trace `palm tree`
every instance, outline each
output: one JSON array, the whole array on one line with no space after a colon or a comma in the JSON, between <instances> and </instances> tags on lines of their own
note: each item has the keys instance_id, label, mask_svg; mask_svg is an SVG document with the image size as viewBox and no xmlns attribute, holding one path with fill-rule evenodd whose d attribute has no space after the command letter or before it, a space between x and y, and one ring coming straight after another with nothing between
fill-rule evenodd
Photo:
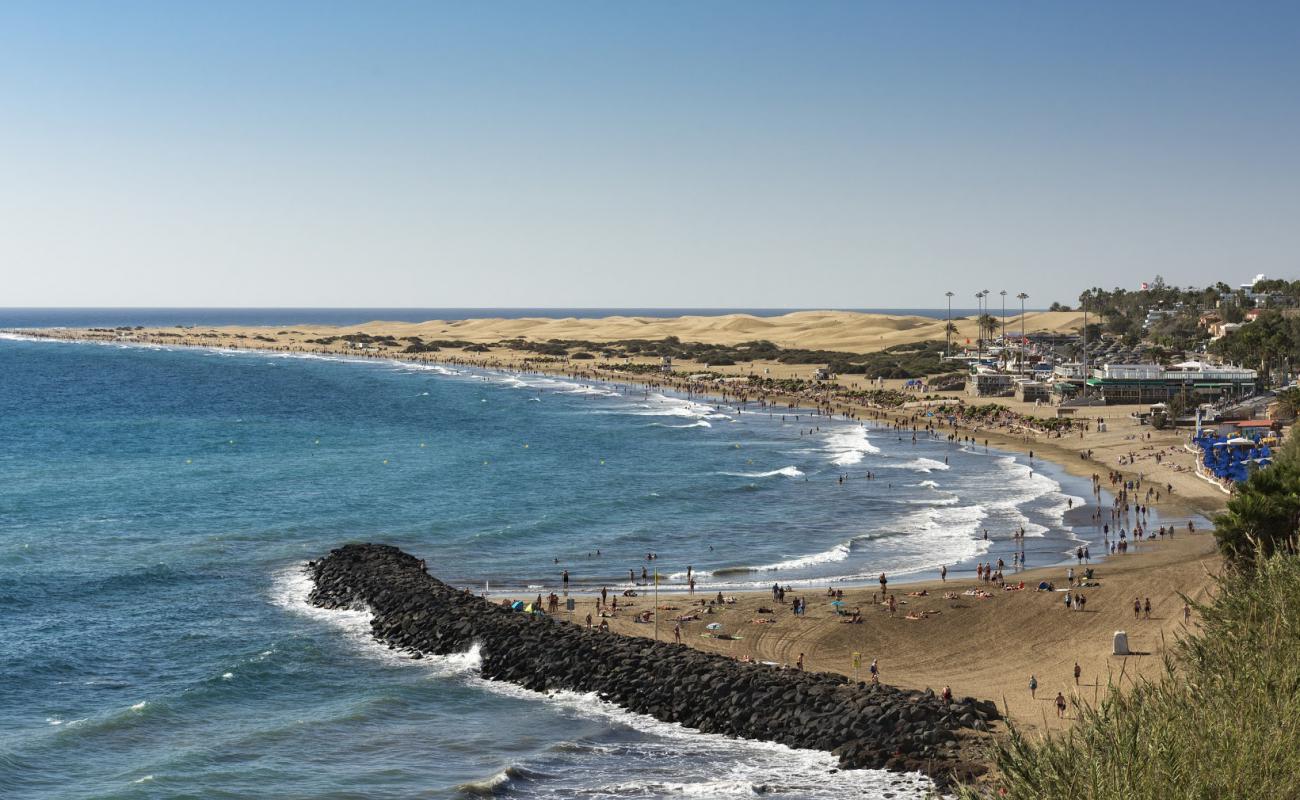
<instances>
[{"instance_id":1,"label":"palm tree","mask_svg":"<svg viewBox=\"0 0 1300 800\"><path fill-rule=\"evenodd\" d=\"M985 313L978 316L977 323L981 340L991 340L997 328L998 324L997 319L990 314Z\"/></svg>"}]
</instances>

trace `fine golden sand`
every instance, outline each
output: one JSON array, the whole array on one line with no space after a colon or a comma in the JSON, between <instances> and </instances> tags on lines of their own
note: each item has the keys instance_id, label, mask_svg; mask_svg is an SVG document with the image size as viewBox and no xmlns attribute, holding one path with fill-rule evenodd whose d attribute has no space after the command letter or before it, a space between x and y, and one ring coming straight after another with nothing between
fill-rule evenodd
<instances>
[{"instance_id":1,"label":"fine golden sand","mask_svg":"<svg viewBox=\"0 0 1300 800\"><path fill-rule=\"evenodd\" d=\"M1092 565L1098 587L1086 589L1087 611L1066 611L1062 593L1034 591L1039 579L1065 587L1066 567L1031 569L1006 578L1027 583L1023 591L1003 591L968 574L940 581L888 585L899 604L893 615L881 604L878 585L843 590L846 610L862 609L862 624L848 624L836 613L825 587L787 594L785 605L774 603L770 592L726 594L737 601L705 614L698 601L716 600L716 593L660 592L658 638L672 642L676 617L698 612L700 619L682 624L682 643L735 657L794 665L802 652L806 669L855 674L852 653L861 653L860 679L868 680L867 665L876 658L882 682L917 689L951 687L955 695L994 699L1022 729L1058 728L1069 720L1058 720L1051 702L1058 691L1091 702L1099 701L1111 683L1125 687L1141 677L1154 678L1162 668L1162 655L1184 631L1182 595L1204 601L1211 573L1220 568L1211 533L1187 534L1184 529L1172 540L1143 543L1134 551ZM619 612L607 619L613 631L652 637L656 626L635 622L636 613L655 608L652 588L632 598L619 597ZM601 621L593 596L579 596L573 622L584 625L587 613ZM1113 632L1127 631L1130 649L1143 655L1111 656ZM1152 618L1133 618L1133 598L1152 600ZM723 633L742 636L738 641L706 637L706 624L721 622ZM793 616L789 600L796 596L807 598L807 615ZM1037 697L1031 697L1028 686L1031 673L1038 681ZM1073 680L1073 666L1077 661L1082 672L1078 686ZM988 598L964 594L975 589L987 589ZM956 599L944 599L945 592L956 592ZM924 589L926 597L908 595Z\"/></svg>"}]
</instances>

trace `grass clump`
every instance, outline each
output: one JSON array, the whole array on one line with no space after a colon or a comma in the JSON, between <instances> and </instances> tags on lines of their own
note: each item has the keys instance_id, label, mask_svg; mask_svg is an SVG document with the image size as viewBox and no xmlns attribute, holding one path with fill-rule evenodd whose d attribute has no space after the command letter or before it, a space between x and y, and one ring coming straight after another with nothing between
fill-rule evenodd
<instances>
[{"instance_id":1,"label":"grass clump","mask_svg":"<svg viewBox=\"0 0 1300 800\"><path fill-rule=\"evenodd\" d=\"M1179 640L1161 678L1119 690L1114 685L1100 708L1080 707L1077 725L1066 733L1035 741L1013 730L994 755L1000 776L991 786L964 789L962 797L1075 798L1082 800L1165 800L1169 798L1300 798L1300 596L1300 557L1280 554L1256 562L1253 570L1235 570L1219 581L1214 602L1195 608L1202 620L1200 634Z\"/></svg>"}]
</instances>

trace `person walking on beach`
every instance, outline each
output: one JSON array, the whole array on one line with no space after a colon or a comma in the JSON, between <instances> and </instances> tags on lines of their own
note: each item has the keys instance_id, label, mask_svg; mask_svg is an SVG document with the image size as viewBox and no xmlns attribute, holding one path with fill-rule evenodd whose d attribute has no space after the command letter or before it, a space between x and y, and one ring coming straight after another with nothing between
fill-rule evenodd
<instances>
[{"instance_id":1,"label":"person walking on beach","mask_svg":"<svg viewBox=\"0 0 1300 800\"><path fill-rule=\"evenodd\" d=\"M567 596L570 578L569 573L566 568L562 573L562 578L563 590Z\"/></svg>"},{"instance_id":2,"label":"person walking on beach","mask_svg":"<svg viewBox=\"0 0 1300 800\"><path fill-rule=\"evenodd\" d=\"M1141 610L1142 606L1139 598L1135 597L1133 604L1134 618L1136 620L1140 618Z\"/></svg>"},{"instance_id":3,"label":"person walking on beach","mask_svg":"<svg viewBox=\"0 0 1300 800\"><path fill-rule=\"evenodd\" d=\"M797 671L803 671L804 667L804 654L801 652L798 657L795 667Z\"/></svg>"},{"instance_id":4,"label":"person walking on beach","mask_svg":"<svg viewBox=\"0 0 1300 800\"><path fill-rule=\"evenodd\" d=\"M1029 689L1031 693L1031 699L1036 699L1036 690L1038 687L1038 683L1035 675L1031 674L1029 682Z\"/></svg>"},{"instance_id":5,"label":"person walking on beach","mask_svg":"<svg viewBox=\"0 0 1300 800\"><path fill-rule=\"evenodd\" d=\"M1077 687L1080 682L1081 672L1081 668L1077 661L1076 661L1074 665L1073 672L1076 685Z\"/></svg>"},{"instance_id":6,"label":"person walking on beach","mask_svg":"<svg viewBox=\"0 0 1300 800\"><path fill-rule=\"evenodd\" d=\"M879 582L881 589L882 596L884 596L886 591L887 584L887 580L886 576L884 572L882 572L879 577Z\"/></svg>"},{"instance_id":7,"label":"person walking on beach","mask_svg":"<svg viewBox=\"0 0 1300 800\"><path fill-rule=\"evenodd\" d=\"M674 639L675 643L680 644L681 642L681 627L680 623L676 623L674 629Z\"/></svg>"},{"instance_id":8,"label":"person walking on beach","mask_svg":"<svg viewBox=\"0 0 1300 800\"><path fill-rule=\"evenodd\" d=\"M874 685L879 682L879 676L878 659L874 657L869 667L869 672L871 676L871 681Z\"/></svg>"},{"instance_id":9,"label":"person walking on beach","mask_svg":"<svg viewBox=\"0 0 1300 800\"><path fill-rule=\"evenodd\" d=\"M1151 619L1151 602L1149 596L1145 600L1143 610L1145 619Z\"/></svg>"},{"instance_id":10,"label":"person walking on beach","mask_svg":"<svg viewBox=\"0 0 1300 800\"><path fill-rule=\"evenodd\" d=\"M1058 718L1064 718L1065 712L1067 704L1063 694L1064 693L1058 692L1055 701L1058 714Z\"/></svg>"},{"instance_id":11,"label":"person walking on beach","mask_svg":"<svg viewBox=\"0 0 1300 800\"><path fill-rule=\"evenodd\" d=\"M946 583L947 568L946 565L942 565L940 571L941 581Z\"/></svg>"},{"instance_id":12,"label":"person walking on beach","mask_svg":"<svg viewBox=\"0 0 1300 800\"><path fill-rule=\"evenodd\" d=\"M1184 623L1185 625L1190 624L1191 613L1191 609L1189 604L1185 602L1183 610Z\"/></svg>"}]
</instances>

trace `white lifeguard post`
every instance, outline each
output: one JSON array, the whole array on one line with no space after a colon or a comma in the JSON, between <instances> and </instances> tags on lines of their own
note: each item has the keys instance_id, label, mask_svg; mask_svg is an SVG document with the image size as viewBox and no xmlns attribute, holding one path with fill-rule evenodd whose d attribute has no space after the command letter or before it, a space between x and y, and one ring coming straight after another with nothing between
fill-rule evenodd
<instances>
[{"instance_id":1,"label":"white lifeguard post","mask_svg":"<svg viewBox=\"0 0 1300 800\"><path fill-rule=\"evenodd\" d=\"M1120 656L1124 656L1131 655L1128 642L1126 631L1115 631L1113 639L1113 655Z\"/></svg>"}]
</instances>

